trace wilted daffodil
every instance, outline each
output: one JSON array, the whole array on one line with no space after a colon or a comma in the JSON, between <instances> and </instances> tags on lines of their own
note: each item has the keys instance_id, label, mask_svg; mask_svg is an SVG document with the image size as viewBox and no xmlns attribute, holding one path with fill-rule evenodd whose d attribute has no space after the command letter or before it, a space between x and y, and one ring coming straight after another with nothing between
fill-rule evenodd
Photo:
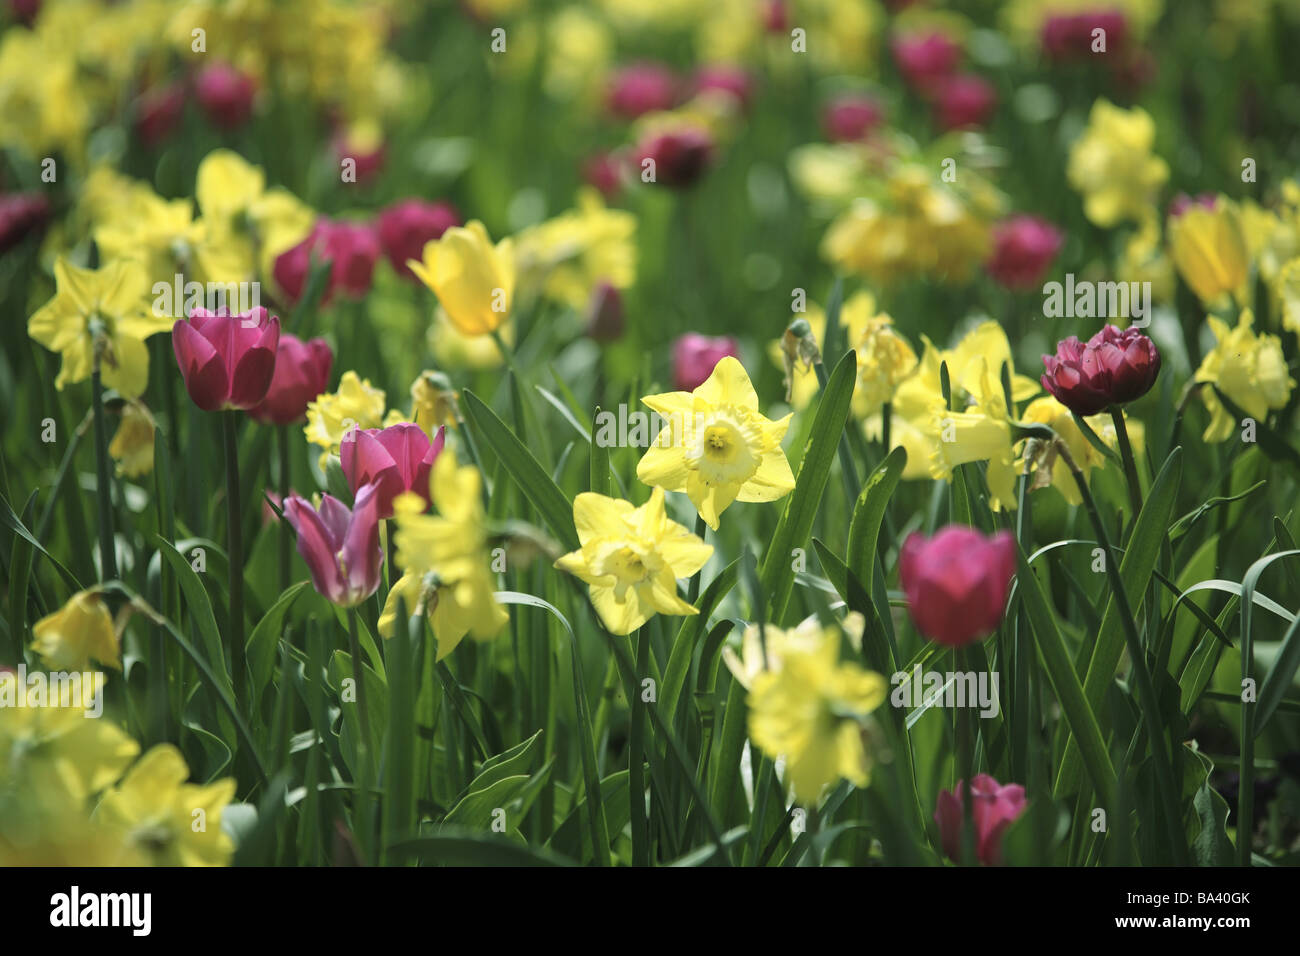
<instances>
[{"instance_id":1,"label":"wilted daffodil","mask_svg":"<svg viewBox=\"0 0 1300 956\"><path fill-rule=\"evenodd\" d=\"M482 222L475 219L463 227L451 227L440 238L426 244L421 261L410 260L407 264L420 280L434 292L451 322L463 334L472 336L483 335L494 331L509 317L514 296L515 280L515 260L512 240L504 239L494 247Z\"/></svg>"},{"instance_id":2,"label":"wilted daffodil","mask_svg":"<svg viewBox=\"0 0 1300 956\"><path fill-rule=\"evenodd\" d=\"M147 278L140 263L117 260L97 270L79 268L60 258L53 266L58 287L54 297L29 318L28 333L35 341L62 355L62 365L55 383L58 389L89 379L95 366L100 368L103 383L129 398L139 397L147 387L149 356L144 340L153 334L170 331L173 322L169 316L150 313Z\"/></svg>"},{"instance_id":3,"label":"wilted daffodil","mask_svg":"<svg viewBox=\"0 0 1300 956\"><path fill-rule=\"evenodd\" d=\"M188 784L189 769L179 750L170 744L159 744L142 756L117 786L105 792L95 816L106 825L124 830L126 845L156 866L222 866L228 864L234 850L233 840L221 828L222 812L235 794L236 782L231 776L206 785Z\"/></svg>"},{"instance_id":4,"label":"wilted daffodil","mask_svg":"<svg viewBox=\"0 0 1300 956\"><path fill-rule=\"evenodd\" d=\"M1169 221L1168 234L1171 256L1182 278L1204 304L1208 306L1218 302L1226 295L1240 296L1248 275L1249 257L1246 241L1236 206L1224 197L1218 197L1211 208L1194 201Z\"/></svg>"},{"instance_id":5,"label":"wilted daffodil","mask_svg":"<svg viewBox=\"0 0 1300 956\"><path fill-rule=\"evenodd\" d=\"M107 450L116 463L116 473L121 477L136 478L149 474L154 465L155 432L156 424L147 407L137 400L129 400L122 406L122 418Z\"/></svg>"},{"instance_id":6,"label":"wilted daffodil","mask_svg":"<svg viewBox=\"0 0 1300 956\"><path fill-rule=\"evenodd\" d=\"M381 632L389 636L396 617L398 595L404 599L409 614L424 606L437 639L439 660L451 653L467 633L480 642L494 638L508 621L508 614L496 601L482 498L482 477L475 466L460 466L450 448L439 454L431 472L430 492L437 515L423 513L427 502L411 491L394 500L397 525L396 542L399 560L405 573L391 591L380 624Z\"/></svg>"},{"instance_id":7,"label":"wilted daffodil","mask_svg":"<svg viewBox=\"0 0 1300 956\"><path fill-rule=\"evenodd\" d=\"M792 491L795 481L781 444L792 416L773 422L759 412L757 395L741 363L729 355L718 362L709 378L692 392L673 392L644 397L642 401L668 421L639 463L636 475L642 482L672 491L685 491L711 529L718 530L720 514L734 501L751 502L774 501Z\"/></svg>"},{"instance_id":8,"label":"wilted daffodil","mask_svg":"<svg viewBox=\"0 0 1300 956\"><path fill-rule=\"evenodd\" d=\"M697 609L677 595L676 579L691 577L703 567L714 549L665 514L663 489L655 487L648 502L637 509L629 502L593 493L580 493L574 501L574 517L582 548L561 557L554 565L589 584L591 600L609 632L622 636L631 633L657 613L677 615L697 614Z\"/></svg>"},{"instance_id":9,"label":"wilted daffodil","mask_svg":"<svg viewBox=\"0 0 1300 956\"><path fill-rule=\"evenodd\" d=\"M1280 340L1276 335L1255 333L1253 329L1254 313L1248 309L1242 311L1237 326L1233 328L1214 316L1206 317L1217 344L1204 358L1195 375L1196 382L1212 383L1246 414L1257 420L1263 420L1271 410L1279 410L1285 406L1296 383L1289 375ZM1222 441L1229 438L1238 425L1208 384L1199 392L1212 418L1203 435L1205 441Z\"/></svg>"},{"instance_id":10,"label":"wilted daffodil","mask_svg":"<svg viewBox=\"0 0 1300 956\"><path fill-rule=\"evenodd\" d=\"M55 671L81 672L89 669L91 660L115 669L121 669L121 653L113 619L107 606L98 594L92 591L82 591L73 595L61 609L43 618L33 626L33 650L48 668Z\"/></svg>"},{"instance_id":11,"label":"wilted daffodil","mask_svg":"<svg viewBox=\"0 0 1300 956\"><path fill-rule=\"evenodd\" d=\"M860 787L869 784L872 758L865 740L867 716L885 700L888 685L882 676L851 663L839 663L839 636L832 628L810 647L786 646L778 670L765 670L754 676L749 696L749 736L768 757L785 759L786 779L800 804L814 804L823 787L843 778Z\"/></svg>"},{"instance_id":12,"label":"wilted daffodil","mask_svg":"<svg viewBox=\"0 0 1300 956\"><path fill-rule=\"evenodd\" d=\"M1169 169L1164 160L1152 153L1155 136L1155 125L1150 115L1140 108L1124 110L1101 98L1093 104L1087 128L1071 148L1067 170L1069 183L1084 196L1084 211L1089 221L1106 229L1125 219L1140 221L1148 211L1159 189L1168 178Z\"/></svg>"}]
</instances>

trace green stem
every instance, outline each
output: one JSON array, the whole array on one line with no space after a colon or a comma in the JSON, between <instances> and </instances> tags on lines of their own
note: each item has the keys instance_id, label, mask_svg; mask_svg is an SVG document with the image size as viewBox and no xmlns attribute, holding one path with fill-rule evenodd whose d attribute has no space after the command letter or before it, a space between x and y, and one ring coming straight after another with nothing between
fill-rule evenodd
<instances>
[{"instance_id":1,"label":"green stem","mask_svg":"<svg viewBox=\"0 0 1300 956\"><path fill-rule=\"evenodd\" d=\"M221 412L226 471L226 500L228 516L228 592L229 596L228 637L231 648L233 675L233 687L237 705L245 702L246 681L244 620L242 516L237 434L238 410Z\"/></svg>"},{"instance_id":2,"label":"green stem","mask_svg":"<svg viewBox=\"0 0 1300 956\"><path fill-rule=\"evenodd\" d=\"M278 477L281 509L283 510L291 489L290 470L290 458L288 425L277 425ZM282 517L280 521L279 548L280 582L282 591L288 588L291 582L292 564L292 530Z\"/></svg>"},{"instance_id":3,"label":"green stem","mask_svg":"<svg viewBox=\"0 0 1300 956\"><path fill-rule=\"evenodd\" d=\"M697 603L701 587L702 569L689 580L687 602L693 605ZM708 525L704 518L697 514L694 532L701 540L706 540Z\"/></svg>"},{"instance_id":4,"label":"green stem","mask_svg":"<svg viewBox=\"0 0 1300 956\"><path fill-rule=\"evenodd\" d=\"M1131 520L1135 520L1142 508L1142 497L1136 462L1122 409L1115 405L1110 411L1115 428L1126 480L1132 513Z\"/></svg>"},{"instance_id":5,"label":"green stem","mask_svg":"<svg viewBox=\"0 0 1300 956\"><path fill-rule=\"evenodd\" d=\"M650 861L649 846L649 830L646 810L644 773L645 747L645 703L640 692L633 694L629 746L630 821L632 838L633 866L648 866ZM643 626L636 633L636 675L638 680L642 680L649 668L649 637L648 628Z\"/></svg>"},{"instance_id":6,"label":"green stem","mask_svg":"<svg viewBox=\"0 0 1300 956\"><path fill-rule=\"evenodd\" d=\"M96 360L92 376L92 409L95 435L96 469L97 518L101 564L100 581L112 580L117 578L113 525L112 501L109 465L108 443L103 408L103 389L98 358Z\"/></svg>"},{"instance_id":7,"label":"green stem","mask_svg":"<svg viewBox=\"0 0 1300 956\"><path fill-rule=\"evenodd\" d=\"M370 822L370 779L370 733L365 686L364 672L358 634L356 608L347 609L349 636L349 650L352 660L352 671L356 687L356 705L358 712L359 739L357 746L360 785L356 792L357 806L357 824L354 828L363 853L368 855L371 843Z\"/></svg>"}]
</instances>

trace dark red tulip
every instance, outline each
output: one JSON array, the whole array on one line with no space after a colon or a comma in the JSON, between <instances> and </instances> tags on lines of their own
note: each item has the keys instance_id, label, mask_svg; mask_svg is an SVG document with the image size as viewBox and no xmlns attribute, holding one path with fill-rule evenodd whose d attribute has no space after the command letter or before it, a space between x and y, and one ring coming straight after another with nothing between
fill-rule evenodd
<instances>
[{"instance_id":1,"label":"dark red tulip","mask_svg":"<svg viewBox=\"0 0 1300 956\"><path fill-rule=\"evenodd\" d=\"M582 163L582 177L585 182L599 190L606 199L611 199L620 191L623 181L622 163L616 153L602 152L590 156Z\"/></svg>"},{"instance_id":2,"label":"dark red tulip","mask_svg":"<svg viewBox=\"0 0 1300 956\"><path fill-rule=\"evenodd\" d=\"M1027 215L1016 215L996 224L992 230L993 252L985 267L992 277L1006 287L1015 290L1030 289L1038 284L1061 247L1064 237L1060 230L1044 219Z\"/></svg>"},{"instance_id":3,"label":"dark red tulip","mask_svg":"<svg viewBox=\"0 0 1300 956\"><path fill-rule=\"evenodd\" d=\"M997 103L996 91L989 82L974 74L962 74L939 80L935 87L935 105L937 126L946 131L968 127L976 127L984 125L992 115Z\"/></svg>"},{"instance_id":4,"label":"dark red tulip","mask_svg":"<svg viewBox=\"0 0 1300 956\"><path fill-rule=\"evenodd\" d=\"M185 103L185 88L180 84L173 83L154 87L141 93L134 103L134 130L138 138L148 147L155 147L171 135L179 126Z\"/></svg>"},{"instance_id":5,"label":"dark red tulip","mask_svg":"<svg viewBox=\"0 0 1300 956\"><path fill-rule=\"evenodd\" d=\"M986 636L997 628L1002 619L1007 596L1016 565L1016 542L1010 531L1000 531L989 537L972 528L960 525L948 525L929 539L916 532L907 537L901 550L899 568L900 580L914 624L923 635L941 644L956 647L963 646Z\"/></svg>"},{"instance_id":6,"label":"dark red tulip","mask_svg":"<svg viewBox=\"0 0 1300 956\"><path fill-rule=\"evenodd\" d=\"M972 778L970 787L972 800L971 817L974 829L976 857L983 865L994 866L1001 863L1001 841L1006 830L1023 812L1027 804L1024 786L1017 784L1003 785L987 774L979 774ZM941 844L946 855L956 862L960 862L962 855L961 839L964 822L965 781L958 781L953 793L942 789L938 798L934 818L940 830Z\"/></svg>"},{"instance_id":7,"label":"dark red tulip","mask_svg":"<svg viewBox=\"0 0 1300 956\"><path fill-rule=\"evenodd\" d=\"M460 217L450 204L443 202L430 202L414 198L409 198L390 205L379 214L376 223L376 232L383 251L396 273L411 282L419 282L406 264L409 259L422 260L423 249L428 242L440 238L448 228L461 225Z\"/></svg>"},{"instance_id":8,"label":"dark red tulip","mask_svg":"<svg viewBox=\"0 0 1300 956\"><path fill-rule=\"evenodd\" d=\"M692 127L684 127L680 129L654 135L640 143L636 150L636 162L639 175L644 175L647 168L646 160L653 160L654 181L673 188L684 188L694 185L701 177L711 162L714 151L713 139L705 131Z\"/></svg>"},{"instance_id":9,"label":"dark red tulip","mask_svg":"<svg viewBox=\"0 0 1300 956\"><path fill-rule=\"evenodd\" d=\"M375 486L377 493L376 503L380 519L393 516L393 500L403 492L413 491L430 503L429 479L431 470L444 445L444 428L439 428L432 443L423 428L413 423L399 423L383 429L354 429L345 434L340 446L340 461L343 472L355 495L368 484Z\"/></svg>"},{"instance_id":10,"label":"dark red tulip","mask_svg":"<svg viewBox=\"0 0 1300 956\"><path fill-rule=\"evenodd\" d=\"M1124 47L1127 35L1127 23L1122 11L1101 9L1082 13L1053 15L1045 19L1041 32L1041 41L1044 52L1050 59L1057 61L1077 60L1101 54L1101 50L1094 53L1093 31L1099 29L1104 31L1106 53L1120 50Z\"/></svg>"},{"instance_id":11,"label":"dark red tulip","mask_svg":"<svg viewBox=\"0 0 1300 956\"><path fill-rule=\"evenodd\" d=\"M333 221L322 218L316 222L307 238L278 257L273 268L274 278L290 302L297 302L302 296L310 270L311 257L332 263L327 286L322 295L321 304L327 304L339 290L351 298L361 298L369 291L375 265L380 255L380 243L374 229L367 224Z\"/></svg>"},{"instance_id":12,"label":"dark red tulip","mask_svg":"<svg viewBox=\"0 0 1300 956\"><path fill-rule=\"evenodd\" d=\"M1141 397L1151 388L1159 373L1162 359L1153 341L1133 327L1122 330L1107 324L1085 344L1072 336L1058 343L1056 354L1043 356L1046 372L1041 378L1042 386L1076 415L1088 416Z\"/></svg>"},{"instance_id":13,"label":"dark red tulip","mask_svg":"<svg viewBox=\"0 0 1300 956\"><path fill-rule=\"evenodd\" d=\"M267 310L260 306L243 315L195 310L187 320L177 321L173 328L173 347L188 393L196 405L205 411L252 408L266 397L274 373L280 329L279 317L268 316Z\"/></svg>"},{"instance_id":14,"label":"dark red tulip","mask_svg":"<svg viewBox=\"0 0 1300 956\"><path fill-rule=\"evenodd\" d=\"M0 254L20 243L28 236L42 231L50 218L51 207L48 199L42 193L31 192L10 194L0 196Z\"/></svg>"},{"instance_id":15,"label":"dark red tulip","mask_svg":"<svg viewBox=\"0 0 1300 956\"><path fill-rule=\"evenodd\" d=\"M883 112L877 101L871 97L858 94L843 94L828 103L823 113L822 123L828 140L832 142L856 142L879 126L883 118Z\"/></svg>"},{"instance_id":16,"label":"dark red tulip","mask_svg":"<svg viewBox=\"0 0 1300 956\"><path fill-rule=\"evenodd\" d=\"M620 291L609 282L602 280L595 285L588 305L585 328L586 334L595 341L605 343L616 341L623 336L625 329L624 310Z\"/></svg>"},{"instance_id":17,"label":"dark red tulip","mask_svg":"<svg viewBox=\"0 0 1300 956\"><path fill-rule=\"evenodd\" d=\"M671 69L656 63L642 62L629 65L615 72L609 84L607 95L607 105L611 112L625 119L634 119L646 113L669 109L676 100L678 81Z\"/></svg>"},{"instance_id":18,"label":"dark red tulip","mask_svg":"<svg viewBox=\"0 0 1300 956\"><path fill-rule=\"evenodd\" d=\"M763 0L761 7L761 14L763 26L767 32L775 34L785 34L790 28L789 6L786 0Z\"/></svg>"},{"instance_id":19,"label":"dark red tulip","mask_svg":"<svg viewBox=\"0 0 1300 956\"><path fill-rule=\"evenodd\" d=\"M317 338L304 342L289 333L282 333L278 343L274 373L265 398L248 412L250 417L265 424L283 425L301 421L306 414L307 405L327 390L333 359L333 352L323 338Z\"/></svg>"},{"instance_id":20,"label":"dark red tulip","mask_svg":"<svg viewBox=\"0 0 1300 956\"><path fill-rule=\"evenodd\" d=\"M218 62L206 67L197 74L194 83L196 98L204 112L215 126L227 130L237 129L248 121L252 113L256 87L253 78L227 63Z\"/></svg>"},{"instance_id":21,"label":"dark red tulip","mask_svg":"<svg viewBox=\"0 0 1300 956\"><path fill-rule=\"evenodd\" d=\"M909 85L923 94L929 93L940 80L950 76L956 68L962 52L957 42L942 32L906 34L894 37L891 43L891 52L900 72Z\"/></svg>"}]
</instances>

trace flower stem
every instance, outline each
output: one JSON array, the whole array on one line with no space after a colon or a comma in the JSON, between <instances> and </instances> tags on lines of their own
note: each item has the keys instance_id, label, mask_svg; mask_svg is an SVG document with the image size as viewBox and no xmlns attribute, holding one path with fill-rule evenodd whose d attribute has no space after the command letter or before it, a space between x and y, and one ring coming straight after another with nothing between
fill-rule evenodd
<instances>
[{"instance_id":1,"label":"flower stem","mask_svg":"<svg viewBox=\"0 0 1300 956\"><path fill-rule=\"evenodd\" d=\"M640 693L635 693L631 702L632 709L629 742L630 825L632 837L632 857L634 866L648 866L650 861L649 850L649 828L646 811L644 773L645 747L645 704ZM649 669L649 629L644 625L636 632L636 675L639 683Z\"/></svg>"},{"instance_id":2,"label":"flower stem","mask_svg":"<svg viewBox=\"0 0 1300 956\"><path fill-rule=\"evenodd\" d=\"M702 569L689 580L687 602L693 605L697 602L701 586ZM708 526L702 515L696 514L694 534L702 540L706 540Z\"/></svg>"},{"instance_id":3,"label":"flower stem","mask_svg":"<svg viewBox=\"0 0 1300 956\"><path fill-rule=\"evenodd\" d=\"M238 455L237 428L239 411L230 410L222 413L222 424L226 471L226 500L228 516L228 592L229 596L228 637L231 647L234 693L237 704L244 701L246 687L245 670L242 517Z\"/></svg>"},{"instance_id":4,"label":"flower stem","mask_svg":"<svg viewBox=\"0 0 1300 956\"><path fill-rule=\"evenodd\" d=\"M285 424L277 426L278 476L281 509L283 509L291 488L290 473L290 457L288 428ZM280 578L281 590L287 589L291 582L292 531L283 516L280 521L279 550Z\"/></svg>"},{"instance_id":5,"label":"flower stem","mask_svg":"<svg viewBox=\"0 0 1300 956\"><path fill-rule=\"evenodd\" d=\"M1136 520L1142 506L1141 488L1134 455L1122 409L1116 406L1111 408L1110 412L1116 433L1127 484L1132 513L1131 520Z\"/></svg>"},{"instance_id":6,"label":"flower stem","mask_svg":"<svg viewBox=\"0 0 1300 956\"><path fill-rule=\"evenodd\" d=\"M95 438L96 460L96 491L98 502L97 512L101 565L100 581L117 579L113 524L111 481L109 470L108 441L103 409L103 389L98 359L96 359L92 375L92 408Z\"/></svg>"},{"instance_id":7,"label":"flower stem","mask_svg":"<svg viewBox=\"0 0 1300 956\"><path fill-rule=\"evenodd\" d=\"M357 748L357 756L359 771L359 786L356 792L357 808L357 824L353 827L364 853L368 853L371 841L369 808L370 804L370 757L369 750L370 734L364 674L358 635L356 608L352 607L347 610L349 634L349 650L352 660L352 670L356 688L356 703L360 733Z\"/></svg>"}]
</instances>

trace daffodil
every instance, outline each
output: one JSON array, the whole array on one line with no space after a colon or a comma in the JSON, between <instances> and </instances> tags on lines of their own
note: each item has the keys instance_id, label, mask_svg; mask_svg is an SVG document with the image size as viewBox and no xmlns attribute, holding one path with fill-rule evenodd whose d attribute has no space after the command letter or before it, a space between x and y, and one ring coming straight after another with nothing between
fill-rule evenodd
<instances>
[{"instance_id":1,"label":"daffodil","mask_svg":"<svg viewBox=\"0 0 1300 956\"><path fill-rule=\"evenodd\" d=\"M699 611L677 594L677 578L690 578L704 566L714 549L665 514L663 489L656 487L647 503L638 508L629 502L593 493L581 493L574 501L574 515L581 547L557 560L555 566L588 583L592 602L609 632L622 636L631 633L657 613L676 615L695 615Z\"/></svg>"},{"instance_id":2,"label":"daffodil","mask_svg":"<svg viewBox=\"0 0 1300 956\"><path fill-rule=\"evenodd\" d=\"M1067 170L1069 183L1084 196L1084 208L1087 218L1099 227L1108 228L1125 219L1140 221L1148 211L1169 174L1168 164L1152 152L1155 138L1155 125L1150 115L1140 108L1125 110L1099 98L1092 107L1087 128L1071 148Z\"/></svg>"},{"instance_id":3,"label":"daffodil","mask_svg":"<svg viewBox=\"0 0 1300 956\"><path fill-rule=\"evenodd\" d=\"M1052 396L1044 396L1031 401L1020 418L1025 423L1049 425L1064 442L1086 480L1094 469L1105 466L1105 458L1086 438L1069 410ZM1037 488L1049 484L1057 489L1070 505L1082 504L1081 494L1069 468L1055 452L1054 446L1048 446L1043 460L1039 461L1033 486ZM1086 419L1087 425L1100 434L1105 426L1109 426L1113 437L1114 427L1110 415L1103 413Z\"/></svg>"},{"instance_id":4,"label":"daffodil","mask_svg":"<svg viewBox=\"0 0 1300 956\"><path fill-rule=\"evenodd\" d=\"M62 365L55 383L58 389L89 379L94 369L100 369L103 383L129 398L138 397L147 388L149 356L144 340L153 334L170 331L173 321L169 316L153 314L149 308L147 277L137 262L117 260L98 270L78 268L62 257L55 262L56 295L29 318L28 333L35 341L62 355Z\"/></svg>"},{"instance_id":5,"label":"daffodil","mask_svg":"<svg viewBox=\"0 0 1300 956\"><path fill-rule=\"evenodd\" d=\"M1249 253L1236 205L1220 196L1211 209L1194 202L1184 211L1171 219L1168 229L1171 256L1183 279L1203 303L1210 306L1229 294L1240 298L1249 271Z\"/></svg>"},{"instance_id":6,"label":"daffodil","mask_svg":"<svg viewBox=\"0 0 1300 956\"><path fill-rule=\"evenodd\" d=\"M305 434L308 442L325 449L321 458L338 453L343 436L352 428L374 428L390 422L385 421L386 396L383 390L373 387L368 380L363 380L352 370L343 373L338 390L333 393L324 393L308 404Z\"/></svg>"},{"instance_id":7,"label":"daffodil","mask_svg":"<svg viewBox=\"0 0 1300 956\"><path fill-rule=\"evenodd\" d=\"M757 676L764 671L778 672L786 655L790 653L813 652L824 647L825 642L834 640L839 632L837 628L824 626L815 615L807 618L794 628L784 629L769 624L762 628L755 624L749 625L740 637L738 651L729 644L722 647L722 658L734 678L747 689L751 689ZM849 612L841 626L854 649L860 649L865 620L859 612Z\"/></svg>"},{"instance_id":8,"label":"daffodil","mask_svg":"<svg viewBox=\"0 0 1300 956\"><path fill-rule=\"evenodd\" d=\"M406 264L435 293L452 324L465 336L480 336L495 331L509 317L514 296L516 271L512 239L504 239L494 247L482 222L474 219L464 227L451 227L439 238L426 244L421 261L411 260Z\"/></svg>"},{"instance_id":9,"label":"daffodil","mask_svg":"<svg viewBox=\"0 0 1300 956\"><path fill-rule=\"evenodd\" d=\"M457 395L446 376L438 372L426 370L413 382L410 391L412 406L411 419L432 437L439 426L456 425L459 421Z\"/></svg>"},{"instance_id":10,"label":"daffodil","mask_svg":"<svg viewBox=\"0 0 1300 956\"><path fill-rule=\"evenodd\" d=\"M116 472L119 476L137 478L150 473L154 467L155 422L148 409L139 401L129 400L123 405L121 422L110 443L108 450L110 455L116 461Z\"/></svg>"},{"instance_id":11,"label":"daffodil","mask_svg":"<svg viewBox=\"0 0 1300 956\"><path fill-rule=\"evenodd\" d=\"M493 337L479 334L470 335L464 333L452 322L444 308L440 304L434 311L434 316L427 333L428 346L438 365L447 369L479 371L500 368L505 362L505 357L500 347ZM507 319L497 330L497 335L508 348L515 343L515 324L513 319Z\"/></svg>"},{"instance_id":12,"label":"daffodil","mask_svg":"<svg viewBox=\"0 0 1300 956\"><path fill-rule=\"evenodd\" d=\"M117 786L105 793L96 811L96 818L124 832L126 845L140 854L151 864L161 866L227 866L234 851L233 841L221 828L222 813L235 794L236 781L229 777L204 785L188 784L189 769L179 750L171 744L158 744L142 756Z\"/></svg>"},{"instance_id":13,"label":"daffodil","mask_svg":"<svg viewBox=\"0 0 1300 956\"><path fill-rule=\"evenodd\" d=\"M1233 329L1213 315L1207 318L1217 344L1204 358L1195 375L1195 381L1213 384L1247 415L1257 420L1265 418L1270 411L1284 408L1296 383L1289 375L1280 340L1276 335L1255 333L1253 329L1254 313L1248 309L1241 312L1237 326ZM1212 418L1203 435L1205 441L1222 441L1229 438L1238 425L1211 388L1203 386L1199 393Z\"/></svg>"},{"instance_id":14,"label":"daffodil","mask_svg":"<svg viewBox=\"0 0 1300 956\"><path fill-rule=\"evenodd\" d=\"M114 782L139 752L139 745L109 719L88 719L83 702L47 702L47 706L16 706L9 694L26 693L13 672L0 672L0 700L6 704L0 708L0 794L20 779L50 800L66 798L70 802L81 803Z\"/></svg>"},{"instance_id":15,"label":"daffodil","mask_svg":"<svg viewBox=\"0 0 1300 956\"><path fill-rule=\"evenodd\" d=\"M598 282L605 281L619 290L631 286L636 276L636 217L628 211L608 209L595 189L585 188L579 192L576 208L524 230L513 241L520 286L538 286L547 298L580 310L584 308Z\"/></svg>"},{"instance_id":16,"label":"daffodil","mask_svg":"<svg viewBox=\"0 0 1300 956\"><path fill-rule=\"evenodd\" d=\"M106 666L121 670L121 653L111 614L100 596L93 591L82 591L73 595L61 609L39 620L33 627L33 650L50 670L80 672L88 670L92 659Z\"/></svg>"},{"instance_id":17,"label":"daffodil","mask_svg":"<svg viewBox=\"0 0 1300 956\"><path fill-rule=\"evenodd\" d=\"M793 490L795 481L781 444L792 416L773 422L759 412L757 395L741 363L728 355L718 362L709 378L692 392L674 392L647 396L641 400L668 422L637 465L638 479L648 484L672 491L685 491L707 524L717 531L721 514L733 501L760 502L777 500Z\"/></svg>"},{"instance_id":18,"label":"daffodil","mask_svg":"<svg viewBox=\"0 0 1300 956\"><path fill-rule=\"evenodd\" d=\"M380 628L387 636L395 620L398 594L405 600L409 614L424 604L438 642L439 660L451 653L468 632L475 640L486 641L496 636L508 621L508 615L495 598L495 581L489 565L488 534L482 500L482 478L475 466L458 466L453 450L445 449L437 458L430 477L431 498L438 514L424 514L425 504L421 496L408 492L394 501L397 529L395 541L404 573L388 598Z\"/></svg>"},{"instance_id":19,"label":"daffodil","mask_svg":"<svg viewBox=\"0 0 1300 956\"><path fill-rule=\"evenodd\" d=\"M893 328L892 319L888 314L880 313L868 318L861 330L850 342L856 353L856 369L857 375L853 400L853 413L862 419L880 411L885 403L891 402L899 384L912 374L919 362L911 345Z\"/></svg>"},{"instance_id":20,"label":"daffodil","mask_svg":"<svg viewBox=\"0 0 1300 956\"><path fill-rule=\"evenodd\" d=\"M829 629L813 647L786 647L778 670L765 670L754 676L749 696L749 736L768 757L785 759L786 780L800 803L813 804L824 787L842 778L861 788L870 782L872 756L864 739L867 716L886 699L887 684L883 676L850 663L839 663L839 637Z\"/></svg>"}]
</instances>

